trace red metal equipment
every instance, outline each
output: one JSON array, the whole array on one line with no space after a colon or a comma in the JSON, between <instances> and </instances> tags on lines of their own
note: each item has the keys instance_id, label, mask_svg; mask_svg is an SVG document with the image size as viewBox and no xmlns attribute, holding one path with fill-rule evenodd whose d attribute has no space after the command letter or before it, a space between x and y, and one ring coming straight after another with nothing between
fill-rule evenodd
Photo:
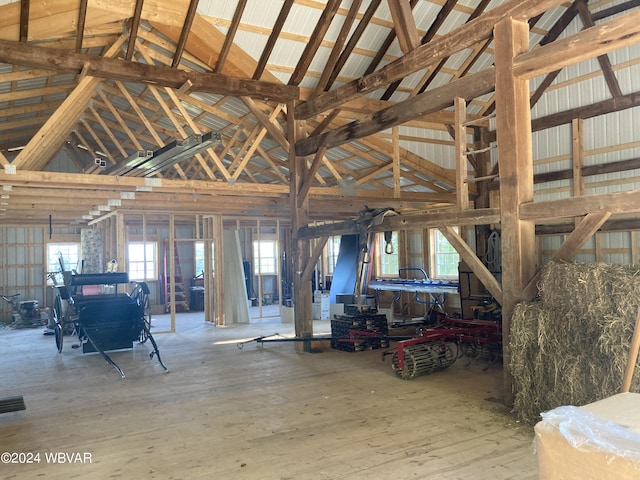
<instances>
[{"instance_id":1,"label":"red metal equipment","mask_svg":"<svg viewBox=\"0 0 640 480\"><path fill-rule=\"evenodd\" d=\"M442 316L438 325L432 328L418 329L417 336L410 339L398 341L395 351L390 351L383 353L383 357L388 354L392 354L392 369L402 378L407 380L420 375L424 375L447 368L462 356L473 357L483 352L488 354L492 362L501 352L501 326L499 322L489 320L461 319L455 319Z\"/></svg>"}]
</instances>

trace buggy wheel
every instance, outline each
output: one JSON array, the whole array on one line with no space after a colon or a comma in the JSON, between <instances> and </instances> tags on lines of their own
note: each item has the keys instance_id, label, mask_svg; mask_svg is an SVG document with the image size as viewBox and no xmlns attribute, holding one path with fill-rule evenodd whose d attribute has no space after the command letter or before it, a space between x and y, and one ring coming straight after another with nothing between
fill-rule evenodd
<instances>
[{"instance_id":1,"label":"buggy wheel","mask_svg":"<svg viewBox=\"0 0 640 480\"><path fill-rule=\"evenodd\" d=\"M62 351L63 345L63 337L64 337L61 325L58 323L55 324L54 330L56 345L57 348L59 353L63 352Z\"/></svg>"}]
</instances>

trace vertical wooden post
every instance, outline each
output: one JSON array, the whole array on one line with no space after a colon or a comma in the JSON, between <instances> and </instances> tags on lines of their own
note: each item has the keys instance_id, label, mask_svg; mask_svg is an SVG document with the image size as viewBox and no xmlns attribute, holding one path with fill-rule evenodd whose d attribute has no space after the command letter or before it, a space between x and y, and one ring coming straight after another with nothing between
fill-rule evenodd
<instances>
[{"instance_id":1,"label":"vertical wooden post","mask_svg":"<svg viewBox=\"0 0 640 480\"><path fill-rule=\"evenodd\" d=\"M295 106L293 102L288 104L287 115L288 122L289 158L290 188L292 237L292 255L293 293L295 318L294 323L296 337L304 338L313 336L312 307L312 292L310 281L303 281L302 275L310 256L310 243L308 239L298 239L298 232L300 228L308 225L308 216L309 208L307 195L300 203L298 197L308 171L306 157L295 156L295 144L297 140L303 138L305 131L305 122L296 120L294 114ZM297 351L310 351L310 342L295 343Z\"/></svg>"},{"instance_id":2,"label":"vertical wooden post","mask_svg":"<svg viewBox=\"0 0 640 480\"><path fill-rule=\"evenodd\" d=\"M214 215L213 220L213 226L212 233L214 253L213 257L214 271L214 276L212 281L214 292L214 302L215 322L216 326L225 326L224 289L224 253L223 239L224 235L223 224L223 220L221 215ZM205 262L207 257L205 251Z\"/></svg>"},{"instance_id":3,"label":"vertical wooden post","mask_svg":"<svg viewBox=\"0 0 640 480\"><path fill-rule=\"evenodd\" d=\"M398 126L392 127L393 154L393 169L394 191L394 198L400 198L401 192L401 181L400 156L399 133Z\"/></svg>"},{"instance_id":4,"label":"vertical wooden post","mask_svg":"<svg viewBox=\"0 0 640 480\"><path fill-rule=\"evenodd\" d=\"M457 97L454 99L455 117L455 126L454 124L455 140L456 170L456 189L457 205L459 210L465 210L469 208L469 190L467 181L468 169L468 164L466 152L467 150L467 143L466 128L464 124L466 121L466 102L463 98Z\"/></svg>"},{"instance_id":5,"label":"vertical wooden post","mask_svg":"<svg viewBox=\"0 0 640 480\"><path fill-rule=\"evenodd\" d=\"M575 197L583 195L584 187L584 180L582 176L582 170L584 162L584 154L583 141L584 135L583 128L584 120L579 118L572 121L572 159L573 181L573 196ZM581 218L576 218L575 221L576 225L580 222Z\"/></svg>"},{"instance_id":6,"label":"vertical wooden post","mask_svg":"<svg viewBox=\"0 0 640 480\"><path fill-rule=\"evenodd\" d=\"M496 105L497 135L500 180L500 197L502 240L502 286L503 292L502 315L505 401L510 405L513 401L513 380L509 366L511 361L510 336L511 317L516 304L523 300L524 288L535 273L535 223L521 221L518 214L520 204L533 201L533 173L531 120L528 81L513 76L513 58L529 49L529 29L527 23L507 18L495 25Z\"/></svg>"},{"instance_id":7,"label":"vertical wooden post","mask_svg":"<svg viewBox=\"0 0 640 480\"><path fill-rule=\"evenodd\" d=\"M170 213L169 222L169 245L166 253L169 257L169 288L168 292L170 304L171 326L170 330L172 333L176 331L176 291L175 278L176 274L175 251L176 247L175 230L175 216Z\"/></svg>"}]
</instances>

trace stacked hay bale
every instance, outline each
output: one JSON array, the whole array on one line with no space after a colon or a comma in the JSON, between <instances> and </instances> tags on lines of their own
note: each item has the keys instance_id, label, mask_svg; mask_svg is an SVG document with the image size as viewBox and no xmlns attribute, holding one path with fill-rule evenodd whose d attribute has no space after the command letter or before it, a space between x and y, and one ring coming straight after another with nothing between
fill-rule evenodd
<instances>
[{"instance_id":1,"label":"stacked hay bale","mask_svg":"<svg viewBox=\"0 0 640 480\"><path fill-rule=\"evenodd\" d=\"M640 267L600 264L583 264L559 262L551 262L544 267L539 286L539 301L519 304L514 311L511 326L511 361L510 366L514 381L514 415L521 421L532 424L539 420L540 413L562 405L583 405L619 393L640 303ZM632 391L640 391L640 375L637 370L632 385Z\"/></svg>"}]
</instances>

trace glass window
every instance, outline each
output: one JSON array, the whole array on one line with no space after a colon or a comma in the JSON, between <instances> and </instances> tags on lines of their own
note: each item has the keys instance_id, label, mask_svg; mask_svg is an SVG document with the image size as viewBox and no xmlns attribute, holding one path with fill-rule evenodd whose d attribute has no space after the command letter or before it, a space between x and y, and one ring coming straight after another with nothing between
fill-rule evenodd
<instances>
[{"instance_id":1,"label":"glass window","mask_svg":"<svg viewBox=\"0 0 640 480\"><path fill-rule=\"evenodd\" d=\"M337 262L339 251L341 236L332 236L327 240L326 247L326 275L333 275Z\"/></svg>"},{"instance_id":2,"label":"glass window","mask_svg":"<svg viewBox=\"0 0 640 480\"><path fill-rule=\"evenodd\" d=\"M80 258L80 243L49 243L47 246L47 272L52 275L49 279L48 284L54 283L63 285L62 265L65 271L77 270Z\"/></svg>"},{"instance_id":3,"label":"glass window","mask_svg":"<svg viewBox=\"0 0 640 480\"><path fill-rule=\"evenodd\" d=\"M194 245L195 271L196 277L204 273L205 263L205 258L204 241L196 241ZM211 257L212 261L211 270L213 273L214 269L214 246L212 243L211 248Z\"/></svg>"},{"instance_id":4,"label":"glass window","mask_svg":"<svg viewBox=\"0 0 640 480\"><path fill-rule=\"evenodd\" d=\"M377 233L377 259L376 263L378 276L383 277L392 277L397 278L399 274L399 270L400 266L399 261L398 232L392 232L389 245L387 243L384 233Z\"/></svg>"},{"instance_id":5,"label":"glass window","mask_svg":"<svg viewBox=\"0 0 640 480\"><path fill-rule=\"evenodd\" d=\"M431 274L433 278L440 279L453 279L458 278L458 273L459 255L444 236L438 229L431 229L431 248L433 261Z\"/></svg>"},{"instance_id":6,"label":"glass window","mask_svg":"<svg viewBox=\"0 0 640 480\"><path fill-rule=\"evenodd\" d=\"M277 241L273 240L260 240L253 242L253 249L254 271L254 275L276 275L278 262L277 261L278 256L277 253Z\"/></svg>"},{"instance_id":7,"label":"glass window","mask_svg":"<svg viewBox=\"0 0 640 480\"><path fill-rule=\"evenodd\" d=\"M156 280L158 275L157 272L157 257L156 253L157 249L155 242L130 242L128 245L128 269L129 279L133 281L137 281Z\"/></svg>"}]
</instances>

